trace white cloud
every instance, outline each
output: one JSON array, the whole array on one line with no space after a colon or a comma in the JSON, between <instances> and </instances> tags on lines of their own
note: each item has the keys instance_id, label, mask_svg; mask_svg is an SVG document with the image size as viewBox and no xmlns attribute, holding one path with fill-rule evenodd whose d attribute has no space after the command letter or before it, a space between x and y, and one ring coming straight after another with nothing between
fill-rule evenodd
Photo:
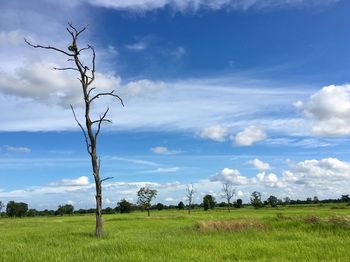
<instances>
[{"instance_id":1,"label":"white cloud","mask_svg":"<svg viewBox=\"0 0 350 262\"><path fill-rule=\"evenodd\" d=\"M203 129L200 133L199 135L201 138L208 139L212 139L212 140L220 142L225 141L225 139L227 135L228 129L225 127L219 125L215 125Z\"/></svg>"},{"instance_id":2,"label":"white cloud","mask_svg":"<svg viewBox=\"0 0 350 262\"><path fill-rule=\"evenodd\" d=\"M166 147L162 146L158 146L150 149L152 150L151 151L156 154L168 155L172 155L181 153L183 151L179 150L170 150Z\"/></svg>"},{"instance_id":3,"label":"white cloud","mask_svg":"<svg viewBox=\"0 0 350 262\"><path fill-rule=\"evenodd\" d=\"M236 169L224 168L223 170L210 177L210 180L214 182L226 182L231 183L235 185L244 185L249 183L249 179L247 177L243 176L241 176L240 172L237 170Z\"/></svg>"},{"instance_id":4,"label":"white cloud","mask_svg":"<svg viewBox=\"0 0 350 262\"><path fill-rule=\"evenodd\" d=\"M131 50L137 51L141 51L147 48L147 44L143 41L141 41L128 45L126 45L126 49L127 48Z\"/></svg>"},{"instance_id":5,"label":"white cloud","mask_svg":"<svg viewBox=\"0 0 350 262\"><path fill-rule=\"evenodd\" d=\"M15 30L11 31L0 31L0 46L3 45L18 45L19 43L23 43L23 32L22 32L19 30Z\"/></svg>"},{"instance_id":6,"label":"white cloud","mask_svg":"<svg viewBox=\"0 0 350 262\"><path fill-rule=\"evenodd\" d=\"M171 173L176 172L180 170L180 167L160 167L158 168L153 170L149 170L140 172L141 173L145 173L149 174L154 173Z\"/></svg>"},{"instance_id":7,"label":"white cloud","mask_svg":"<svg viewBox=\"0 0 350 262\"><path fill-rule=\"evenodd\" d=\"M5 152L14 153L30 153L31 151L31 149L27 147L17 147L6 145L2 147L2 148ZM1 149L1 146L0 148Z\"/></svg>"},{"instance_id":8,"label":"white cloud","mask_svg":"<svg viewBox=\"0 0 350 262\"><path fill-rule=\"evenodd\" d=\"M88 1L93 5L101 6L109 8L114 8L119 10L146 11L163 8L168 6L178 11L183 12L188 10L195 11L201 9L211 9L213 10L224 9L246 10L254 8L255 9L277 8L296 7L306 5L314 6L331 4L340 1L338 0L321 0L317 1L299 0L127 0L129 1L121 0L85 0Z\"/></svg>"},{"instance_id":9,"label":"white cloud","mask_svg":"<svg viewBox=\"0 0 350 262\"><path fill-rule=\"evenodd\" d=\"M63 179L60 181L51 183L50 186L64 187L67 186L86 186L90 185L89 180L90 179L86 176L81 176L81 177L74 179Z\"/></svg>"},{"instance_id":10,"label":"white cloud","mask_svg":"<svg viewBox=\"0 0 350 262\"><path fill-rule=\"evenodd\" d=\"M312 122L312 131L316 134L326 136L344 136L350 134L350 84L336 86L334 85L324 87L320 90L311 96L309 101L302 106L305 114Z\"/></svg>"},{"instance_id":11,"label":"white cloud","mask_svg":"<svg viewBox=\"0 0 350 262\"><path fill-rule=\"evenodd\" d=\"M256 175L256 180L261 183L263 183L271 187L276 187L274 186L281 187L284 185L280 182L279 181L277 175L273 173L266 174L265 172L261 172Z\"/></svg>"},{"instance_id":12,"label":"white cloud","mask_svg":"<svg viewBox=\"0 0 350 262\"><path fill-rule=\"evenodd\" d=\"M260 128L255 126L249 126L242 131L237 134L234 138L234 141L236 145L241 146L249 146L257 142L265 140L267 136L266 135L264 131Z\"/></svg>"},{"instance_id":13,"label":"white cloud","mask_svg":"<svg viewBox=\"0 0 350 262\"><path fill-rule=\"evenodd\" d=\"M254 159L249 161L249 163L253 165L256 168L261 171L264 171L270 169L270 167L269 163L266 163L256 158Z\"/></svg>"}]
</instances>

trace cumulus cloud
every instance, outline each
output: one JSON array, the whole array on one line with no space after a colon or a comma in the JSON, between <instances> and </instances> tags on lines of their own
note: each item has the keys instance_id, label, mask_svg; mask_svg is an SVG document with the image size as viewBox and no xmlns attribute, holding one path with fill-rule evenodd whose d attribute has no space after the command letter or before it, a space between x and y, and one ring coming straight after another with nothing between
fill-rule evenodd
<instances>
[{"instance_id":1,"label":"cumulus cloud","mask_svg":"<svg viewBox=\"0 0 350 262\"><path fill-rule=\"evenodd\" d=\"M297 178L296 181L303 182L309 182L312 180L322 182L341 181L346 179L350 179L350 163L341 161L336 158L326 158L319 160L307 160L297 163L293 168L291 172L292 175Z\"/></svg>"},{"instance_id":2,"label":"cumulus cloud","mask_svg":"<svg viewBox=\"0 0 350 262\"><path fill-rule=\"evenodd\" d=\"M13 76L7 73L0 71L0 92L7 94L19 96L33 99L41 103L50 104L59 104L67 107L70 104L78 104L82 103L81 94L81 88L74 74L65 71L53 70L54 67L61 67L54 63L43 61L37 61L18 68L16 70L16 74ZM99 90L112 90L116 87L120 86L120 79L112 75L97 73L95 85L98 86Z\"/></svg>"},{"instance_id":3,"label":"cumulus cloud","mask_svg":"<svg viewBox=\"0 0 350 262\"><path fill-rule=\"evenodd\" d=\"M225 168L223 170L210 177L210 180L214 182L218 182L231 183L235 185L245 185L249 183L249 179L246 177L241 175L239 171L235 169Z\"/></svg>"},{"instance_id":4,"label":"cumulus cloud","mask_svg":"<svg viewBox=\"0 0 350 262\"><path fill-rule=\"evenodd\" d=\"M266 163L256 158L254 159L249 161L249 163L259 170L262 171L270 169L270 167L269 163Z\"/></svg>"},{"instance_id":5,"label":"cumulus cloud","mask_svg":"<svg viewBox=\"0 0 350 262\"><path fill-rule=\"evenodd\" d=\"M283 185L279 180L276 174L272 173L266 174L268 173L263 172L256 174L256 179L253 181L255 181L266 184L267 185L271 187L276 187L274 186L280 187L284 186Z\"/></svg>"},{"instance_id":6,"label":"cumulus cloud","mask_svg":"<svg viewBox=\"0 0 350 262\"><path fill-rule=\"evenodd\" d=\"M220 125L215 125L203 129L200 133L199 135L200 137L205 139L209 139L220 142L225 141L225 139L227 135L228 130L227 128Z\"/></svg>"},{"instance_id":7,"label":"cumulus cloud","mask_svg":"<svg viewBox=\"0 0 350 262\"><path fill-rule=\"evenodd\" d=\"M234 141L237 146L248 146L252 145L257 142L265 140L266 138L267 137L265 132L260 128L252 125L246 128L242 131L237 134L234 138Z\"/></svg>"},{"instance_id":8,"label":"cumulus cloud","mask_svg":"<svg viewBox=\"0 0 350 262\"><path fill-rule=\"evenodd\" d=\"M316 134L326 136L342 136L350 134L350 84L336 86L334 85L324 87L310 97L309 101L304 104L300 102L300 108L303 108L306 116L308 118L312 121L312 131Z\"/></svg>"},{"instance_id":9,"label":"cumulus cloud","mask_svg":"<svg viewBox=\"0 0 350 262\"><path fill-rule=\"evenodd\" d=\"M171 150L166 147L162 146L156 146L158 147L151 148L151 151L156 154L168 155L172 155L181 153L183 151L179 150Z\"/></svg>"},{"instance_id":10,"label":"cumulus cloud","mask_svg":"<svg viewBox=\"0 0 350 262\"><path fill-rule=\"evenodd\" d=\"M247 10L252 8L257 9L275 8L296 7L306 5L316 6L321 5L325 5L337 2L339 0L321 0L317 1L299 0L228 0L127 0L129 1L121 0L84 0L94 5L121 10L142 11L148 11L166 7L170 7L177 11L184 12L188 10L195 11L201 9L210 9L215 10L222 9Z\"/></svg>"}]
</instances>

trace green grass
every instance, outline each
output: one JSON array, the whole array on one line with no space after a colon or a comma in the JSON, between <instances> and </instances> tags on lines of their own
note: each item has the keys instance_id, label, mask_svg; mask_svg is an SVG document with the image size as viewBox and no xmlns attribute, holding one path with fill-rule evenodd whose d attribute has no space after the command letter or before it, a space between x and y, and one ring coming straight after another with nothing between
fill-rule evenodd
<instances>
[{"instance_id":1,"label":"green grass","mask_svg":"<svg viewBox=\"0 0 350 262\"><path fill-rule=\"evenodd\" d=\"M104 237L98 240L93 236L94 220L93 215L79 216L53 217L44 217L13 219L4 218L0 219L0 261L212 261L336 261L350 261L350 209L331 209L331 206L310 206L306 207L269 208L258 210L254 210L250 208L236 209L229 213L225 210L217 210L206 212L197 209L190 216L184 211L153 211L150 218L146 217L146 213L140 212L125 214L104 215ZM200 230L199 225L205 221L223 221L228 224L234 221L256 221L264 225L264 229L254 228L246 228L230 231L224 229ZM317 217L316 221L306 218L311 216ZM337 216L335 223L331 218Z\"/></svg>"}]
</instances>

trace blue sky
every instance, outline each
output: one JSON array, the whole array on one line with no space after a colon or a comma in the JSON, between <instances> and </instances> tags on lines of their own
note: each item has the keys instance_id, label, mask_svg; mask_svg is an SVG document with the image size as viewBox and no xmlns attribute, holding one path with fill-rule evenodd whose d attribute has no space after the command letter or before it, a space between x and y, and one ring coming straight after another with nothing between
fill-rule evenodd
<instances>
[{"instance_id":1,"label":"blue sky","mask_svg":"<svg viewBox=\"0 0 350 262\"><path fill-rule=\"evenodd\" d=\"M93 181L83 139L70 112L69 104L75 105L78 115L82 116L80 90L74 74L51 70L54 66L67 64L63 56L47 51L29 48L23 41L24 36L35 43L55 45L62 48L68 46L69 37L65 30L66 23L71 20L77 27L90 25L80 44L91 43L96 47L98 74L95 85L102 90L114 89L124 98L125 108L114 102L111 112L112 124L104 127L99 144L99 153L102 159L102 177L113 176L104 186L104 205L114 207L122 197L135 202L138 188L147 185L160 191L156 202L174 204L184 200L187 185L192 183L196 191L196 202L200 203L204 194L211 193L220 201L221 183L232 182L237 190L236 197L248 202L251 191L260 190L265 198L272 194L279 197L304 198L316 195L320 198L337 197L349 193L350 179L349 135L350 131L350 94L349 75L350 65L349 2L344 0L253 0L248 2L241 0L132 0L128 1L106 0L41 1L0 1L0 111L0 201L26 201L33 208L54 208L63 203L72 203L77 207L87 208L94 205ZM94 109L97 114L113 101L107 100L96 105Z\"/></svg>"}]
</instances>

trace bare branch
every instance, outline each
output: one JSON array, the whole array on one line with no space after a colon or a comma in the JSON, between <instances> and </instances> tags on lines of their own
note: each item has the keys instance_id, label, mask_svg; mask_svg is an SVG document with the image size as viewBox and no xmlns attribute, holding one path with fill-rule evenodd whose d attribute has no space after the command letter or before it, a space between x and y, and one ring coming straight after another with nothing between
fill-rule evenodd
<instances>
[{"instance_id":1,"label":"bare branch","mask_svg":"<svg viewBox=\"0 0 350 262\"><path fill-rule=\"evenodd\" d=\"M85 130L82 125L77 118L73 107L74 106L70 105L74 118L78 125L81 129L84 135L87 149L88 153L91 155L92 153L90 149L90 144L89 144L87 135Z\"/></svg>"},{"instance_id":2,"label":"bare branch","mask_svg":"<svg viewBox=\"0 0 350 262\"><path fill-rule=\"evenodd\" d=\"M60 71L67 70L72 70L80 72L79 71L79 70L75 68L70 67L62 68L53 67L54 70L62 70Z\"/></svg>"},{"instance_id":3,"label":"bare branch","mask_svg":"<svg viewBox=\"0 0 350 262\"><path fill-rule=\"evenodd\" d=\"M107 177L103 179L101 179L101 183L107 180L112 179L115 177Z\"/></svg>"},{"instance_id":4,"label":"bare branch","mask_svg":"<svg viewBox=\"0 0 350 262\"><path fill-rule=\"evenodd\" d=\"M49 46L35 45L31 43L25 38L24 37L24 41L29 45L34 48L38 48L49 49L57 51L62 53L68 56L69 56L73 57L74 55L62 50L55 47Z\"/></svg>"},{"instance_id":5,"label":"bare branch","mask_svg":"<svg viewBox=\"0 0 350 262\"><path fill-rule=\"evenodd\" d=\"M100 97L101 96L112 96L118 98L121 103L123 107L124 105L123 101L121 97L115 94L114 95L114 90L110 91L112 92L99 93L95 95L95 96L90 99L90 103L94 100Z\"/></svg>"},{"instance_id":6,"label":"bare branch","mask_svg":"<svg viewBox=\"0 0 350 262\"><path fill-rule=\"evenodd\" d=\"M100 115L100 120L98 120L98 125L97 130L95 134L95 141L97 138L98 134L99 134L102 122L109 120L104 118L106 117L106 116L109 110L109 106L101 117ZM109 122L111 122L110 119Z\"/></svg>"},{"instance_id":7,"label":"bare branch","mask_svg":"<svg viewBox=\"0 0 350 262\"><path fill-rule=\"evenodd\" d=\"M92 87L88 92L87 95L90 96L91 92L96 89L96 87ZM91 101L90 100L90 102L91 102Z\"/></svg>"}]
</instances>

